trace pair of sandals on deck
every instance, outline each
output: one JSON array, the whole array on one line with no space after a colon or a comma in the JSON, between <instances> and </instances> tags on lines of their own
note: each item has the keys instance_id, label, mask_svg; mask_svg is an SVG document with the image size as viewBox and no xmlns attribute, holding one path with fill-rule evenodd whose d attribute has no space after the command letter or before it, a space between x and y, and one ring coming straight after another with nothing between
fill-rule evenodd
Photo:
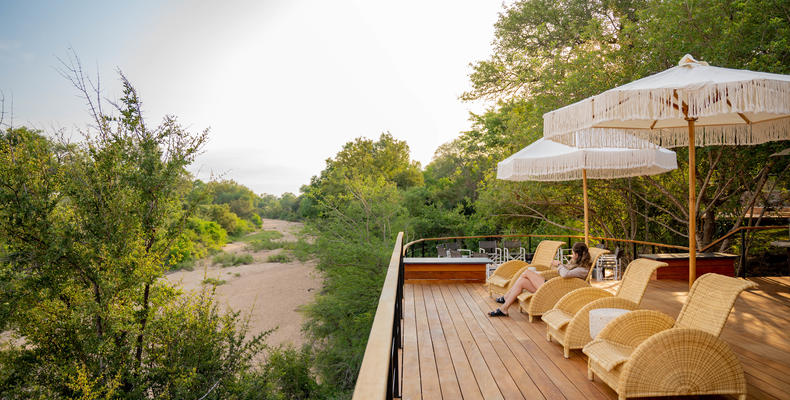
<instances>
[{"instance_id":1,"label":"pair of sandals on deck","mask_svg":"<svg viewBox=\"0 0 790 400\"><path fill-rule=\"evenodd\" d=\"M501 309L498 308L494 311L492 311L488 313L489 316L494 317L508 316L508 314L503 312ZM505 299L504 296L500 296L495 299L496 302L501 304L505 303Z\"/></svg>"}]
</instances>

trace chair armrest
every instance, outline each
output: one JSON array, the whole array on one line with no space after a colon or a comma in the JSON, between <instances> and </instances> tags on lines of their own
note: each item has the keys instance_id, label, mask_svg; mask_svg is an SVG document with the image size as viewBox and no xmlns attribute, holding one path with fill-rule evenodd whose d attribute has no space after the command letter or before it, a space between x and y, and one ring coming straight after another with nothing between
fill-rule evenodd
<instances>
[{"instance_id":1,"label":"chair armrest","mask_svg":"<svg viewBox=\"0 0 790 400\"><path fill-rule=\"evenodd\" d=\"M590 286L584 281L577 278L563 278L558 276L548 280L542 285L538 289L533 295L530 303L528 312L533 313L542 313L554 307L559 300L566 294L576 289Z\"/></svg>"},{"instance_id":2,"label":"chair armrest","mask_svg":"<svg viewBox=\"0 0 790 400\"><path fill-rule=\"evenodd\" d=\"M503 263L496 269L492 275L497 275L509 279L520 270L526 266L526 262L514 261L510 261Z\"/></svg>"},{"instance_id":3,"label":"chair armrest","mask_svg":"<svg viewBox=\"0 0 790 400\"><path fill-rule=\"evenodd\" d=\"M593 339L590 336L590 324L589 315L592 310L604 308L616 308L630 310L638 309L638 305L632 301L613 296L610 297L600 298L589 303L579 309L575 314L573 318L568 324L566 332L566 342L570 347L583 346Z\"/></svg>"},{"instance_id":4,"label":"chair armrest","mask_svg":"<svg viewBox=\"0 0 790 400\"><path fill-rule=\"evenodd\" d=\"M593 301L601 298L614 297L614 295L609 292L599 288L591 287L586 287L574 290L563 296L554 307L574 316L582 308Z\"/></svg>"},{"instance_id":5,"label":"chair armrest","mask_svg":"<svg viewBox=\"0 0 790 400\"><path fill-rule=\"evenodd\" d=\"M538 271L543 271L552 269L552 267L548 265L536 263L532 263L527 266L534 267Z\"/></svg>"},{"instance_id":6,"label":"chair armrest","mask_svg":"<svg viewBox=\"0 0 790 400\"><path fill-rule=\"evenodd\" d=\"M559 273L557 269L550 269L546 270L538 271L536 272L543 277L546 281L551 280L555 278L560 277ZM575 279L577 278L572 278Z\"/></svg>"},{"instance_id":7,"label":"chair armrest","mask_svg":"<svg viewBox=\"0 0 790 400\"><path fill-rule=\"evenodd\" d=\"M634 310L634 311L621 315L610 322L602 329L597 338L631 347L636 347L650 337L662 331L672 328L675 322L673 318L668 315L658 311L650 310Z\"/></svg>"}]
</instances>

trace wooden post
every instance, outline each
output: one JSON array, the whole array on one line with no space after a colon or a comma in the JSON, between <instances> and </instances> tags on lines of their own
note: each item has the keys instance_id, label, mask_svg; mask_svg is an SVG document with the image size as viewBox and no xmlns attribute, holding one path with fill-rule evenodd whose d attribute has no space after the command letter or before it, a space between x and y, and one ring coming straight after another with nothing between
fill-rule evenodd
<instances>
[{"instance_id":1,"label":"wooden post","mask_svg":"<svg viewBox=\"0 0 790 400\"><path fill-rule=\"evenodd\" d=\"M589 246L589 211L587 187L587 176L586 169L582 169L583 177L583 191L584 213L584 239L585 245Z\"/></svg>"},{"instance_id":2,"label":"wooden post","mask_svg":"<svg viewBox=\"0 0 790 400\"><path fill-rule=\"evenodd\" d=\"M747 261L746 246L746 230L742 228L741 233L741 251L740 270L738 276L746 277L746 265Z\"/></svg>"},{"instance_id":3,"label":"wooden post","mask_svg":"<svg viewBox=\"0 0 790 400\"><path fill-rule=\"evenodd\" d=\"M688 123L689 145L689 225L689 290L696 279L696 188L695 150L695 118L686 118Z\"/></svg>"}]
</instances>

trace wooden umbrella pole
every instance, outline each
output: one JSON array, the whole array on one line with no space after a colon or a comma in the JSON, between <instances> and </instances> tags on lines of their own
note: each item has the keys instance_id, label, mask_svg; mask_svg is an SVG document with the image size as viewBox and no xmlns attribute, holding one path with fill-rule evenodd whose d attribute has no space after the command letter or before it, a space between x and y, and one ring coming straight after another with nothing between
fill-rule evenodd
<instances>
[{"instance_id":1,"label":"wooden umbrella pole","mask_svg":"<svg viewBox=\"0 0 790 400\"><path fill-rule=\"evenodd\" d=\"M695 149L695 119L691 118L687 118L688 123L689 143L689 233L689 289L692 286L696 278L696 188Z\"/></svg>"},{"instance_id":2,"label":"wooden umbrella pole","mask_svg":"<svg viewBox=\"0 0 790 400\"><path fill-rule=\"evenodd\" d=\"M586 169L582 169L583 181L583 191L584 213L584 239L585 245L589 246L589 207L588 203L587 182L587 176Z\"/></svg>"}]
</instances>

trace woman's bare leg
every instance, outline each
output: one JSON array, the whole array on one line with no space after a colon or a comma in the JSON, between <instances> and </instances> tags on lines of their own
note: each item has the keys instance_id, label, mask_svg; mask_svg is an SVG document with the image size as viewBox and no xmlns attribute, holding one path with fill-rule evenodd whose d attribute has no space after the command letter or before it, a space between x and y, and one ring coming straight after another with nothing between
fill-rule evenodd
<instances>
[{"instance_id":1,"label":"woman's bare leg","mask_svg":"<svg viewBox=\"0 0 790 400\"><path fill-rule=\"evenodd\" d=\"M545 279L539 274L533 271L529 270L527 270L524 275L530 280L535 288L535 292L544 282L545 284Z\"/></svg>"},{"instance_id":2,"label":"woman's bare leg","mask_svg":"<svg viewBox=\"0 0 790 400\"><path fill-rule=\"evenodd\" d=\"M516 300L518 295L522 293L524 289L534 293L537 289L537 288L527 274L525 273L517 280L505 296L505 302L501 308L506 313L508 309ZM525 271L530 272L532 271Z\"/></svg>"}]
</instances>

